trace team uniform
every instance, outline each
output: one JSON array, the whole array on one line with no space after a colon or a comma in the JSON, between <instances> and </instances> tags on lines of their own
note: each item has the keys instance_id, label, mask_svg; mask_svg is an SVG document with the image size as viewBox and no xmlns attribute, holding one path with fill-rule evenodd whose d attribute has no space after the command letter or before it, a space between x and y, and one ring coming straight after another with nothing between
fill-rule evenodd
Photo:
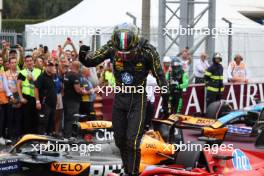
<instances>
[{"instance_id":1,"label":"team uniform","mask_svg":"<svg viewBox=\"0 0 264 176\"><path fill-rule=\"evenodd\" d=\"M88 59L85 58L86 53L82 53L82 47L79 56L80 61L87 67L94 67L110 57L110 59L113 65L113 70L116 86L126 87L133 86L137 89L129 93L122 92L115 94L113 106L112 119L114 132L115 142L120 151L125 171L128 175L138 175L140 160L140 142L145 128L144 124L147 98L145 93L146 79L150 70L151 70L160 87L167 86L164 74L160 63L160 59L159 55L154 47L142 38L138 38L137 28L131 25L125 23L115 28L111 41L95 52L93 56L88 55ZM166 103L164 103L164 109L166 109ZM166 100L165 95L164 98Z\"/></svg>"},{"instance_id":2,"label":"team uniform","mask_svg":"<svg viewBox=\"0 0 264 176\"><path fill-rule=\"evenodd\" d=\"M223 66L219 63L215 62L216 57L218 57L222 60L221 56L219 54L215 54L214 58L213 59L213 64L207 69L205 73L206 89L206 104L207 106L213 102L218 101L221 99L224 90L223 77Z\"/></svg>"}]
</instances>

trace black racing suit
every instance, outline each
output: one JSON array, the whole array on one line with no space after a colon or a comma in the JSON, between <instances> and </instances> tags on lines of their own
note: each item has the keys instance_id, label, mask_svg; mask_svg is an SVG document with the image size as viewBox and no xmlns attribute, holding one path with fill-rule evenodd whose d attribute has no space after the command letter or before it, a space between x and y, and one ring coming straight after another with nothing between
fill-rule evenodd
<instances>
[{"instance_id":1,"label":"black racing suit","mask_svg":"<svg viewBox=\"0 0 264 176\"><path fill-rule=\"evenodd\" d=\"M116 93L115 96L113 106L112 119L115 142L120 151L125 172L131 175L138 175L140 162L140 142L144 131L144 127L146 104L146 95L145 91L146 79L150 69L156 78L159 86L167 89L167 85L163 71L160 62L160 58L155 48L142 38L137 47L130 52L130 59L123 59L118 55L118 51L114 48L111 41L98 50L93 54L85 56L87 59L80 54L79 59L86 67L92 67L97 65L109 58L113 64L113 71L116 82L116 86L120 86L125 85L122 87L133 86L137 87L137 91L133 93ZM166 108L168 102L164 101L163 107ZM140 90L139 89L143 90L143 94Z\"/></svg>"}]
</instances>

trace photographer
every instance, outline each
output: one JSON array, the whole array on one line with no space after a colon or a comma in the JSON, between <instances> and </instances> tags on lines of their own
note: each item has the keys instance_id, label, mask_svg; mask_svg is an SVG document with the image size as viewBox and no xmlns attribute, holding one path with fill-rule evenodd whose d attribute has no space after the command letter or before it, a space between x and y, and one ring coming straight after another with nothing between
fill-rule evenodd
<instances>
[{"instance_id":1,"label":"photographer","mask_svg":"<svg viewBox=\"0 0 264 176\"><path fill-rule=\"evenodd\" d=\"M187 88L189 84L189 80L188 75L183 69L182 67L182 63L179 59L175 58L173 58L171 64L170 70L166 73L166 79L168 82L169 83L170 97L171 112L172 114L177 113L181 113L183 103L182 96L183 90Z\"/></svg>"}]
</instances>

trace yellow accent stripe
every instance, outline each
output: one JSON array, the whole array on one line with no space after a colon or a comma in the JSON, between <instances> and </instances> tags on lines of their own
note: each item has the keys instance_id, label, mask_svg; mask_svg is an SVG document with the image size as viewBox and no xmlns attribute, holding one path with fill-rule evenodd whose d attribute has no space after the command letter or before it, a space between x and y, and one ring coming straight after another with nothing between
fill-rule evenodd
<instances>
[{"instance_id":1,"label":"yellow accent stripe","mask_svg":"<svg viewBox=\"0 0 264 176\"><path fill-rule=\"evenodd\" d=\"M219 90L219 88L216 88L208 86L207 89L207 90L215 92L218 92ZM224 92L224 87L220 88L221 93L223 90Z\"/></svg>"},{"instance_id":2,"label":"yellow accent stripe","mask_svg":"<svg viewBox=\"0 0 264 176\"><path fill-rule=\"evenodd\" d=\"M213 74L211 72L205 71L205 75L207 76L211 76Z\"/></svg>"},{"instance_id":3,"label":"yellow accent stripe","mask_svg":"<svg viewBox=\"0 0 264 176\"><path fill-rule=\"evenodd\" d=\"M213 128L219 128L223 125L220 121L216 121L215 123L211 125Z\"/></svg>"},{"instance_id":4,"label":"yellow accent stripe","mask_svg":"<svg viewBox=\"0 0 264 176\"><path fill-rule=\"evenodd\" d=\"M218 80L223 80L224 77L222 76L210 76L211 79Z\"/></svg>"},{"instance_id":5,"label":"yellow accent stripe","mask_svg":"<svg viewBox=\"0 0 264 176\"><path fill-rule=\"evenodd\" d=\"M151 56L152 60L153 64L152 62L153 66L153 70L155 75L156 80L157 78L157 82L160 86L161 82L156 71L155 66L155 62L154 57L152 53L150 51L146 50Z\"/></svg>"},{"instance_id":6,"label":"yellow accent stripe","mask_svg":"<svg viewBox=\"0 0 264 176\"><path fill-rule=\"evenodd\" d=\"M134 174L135 168L136 156L136 152L137 140L139 133L141 129L142 120L143 114L143 101L144 95L142 92L141 110L141 117L138 131L137 132L137 133L134 145L134 158L133 167L132 174Z\"/></svg>"}]
</instances>

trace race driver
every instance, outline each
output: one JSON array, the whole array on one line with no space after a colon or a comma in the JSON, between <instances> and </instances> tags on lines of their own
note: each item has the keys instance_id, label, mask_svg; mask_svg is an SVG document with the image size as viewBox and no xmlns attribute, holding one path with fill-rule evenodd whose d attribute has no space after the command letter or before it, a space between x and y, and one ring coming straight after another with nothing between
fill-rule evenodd
<instances>
[{"instance_id":1,"label":"race driver","mask_svg":"<svg viewBox=\"0 0 264 176\"><path fill-rule=\"evenodd\" d=\"M99 64L109 58L113 64L113 71L116 82L116 86L126 87L127 86L138 88L143 86L145 89L146 83L146 79L149 72L151 70L158 83L163 100L162 110L167 114L167 83L160 62L160 58L155 48L144 39L139 37L139 31L137 27L128 23L124 23L114 27L114 29L111 40L105 45L92 54L87 54L88 46L83 46L80 48L79 59L81 63L88 67L93 67ZM145 126L144 125L146 105L146 92L144 88L143 92L135 91L131 93L124 92L116 93L115 96L113 106L112 119L115 142L120 151L125 173L132 176L139 174L140 156L140 144L143 134Z\"/></svg>"}]
</instances>

